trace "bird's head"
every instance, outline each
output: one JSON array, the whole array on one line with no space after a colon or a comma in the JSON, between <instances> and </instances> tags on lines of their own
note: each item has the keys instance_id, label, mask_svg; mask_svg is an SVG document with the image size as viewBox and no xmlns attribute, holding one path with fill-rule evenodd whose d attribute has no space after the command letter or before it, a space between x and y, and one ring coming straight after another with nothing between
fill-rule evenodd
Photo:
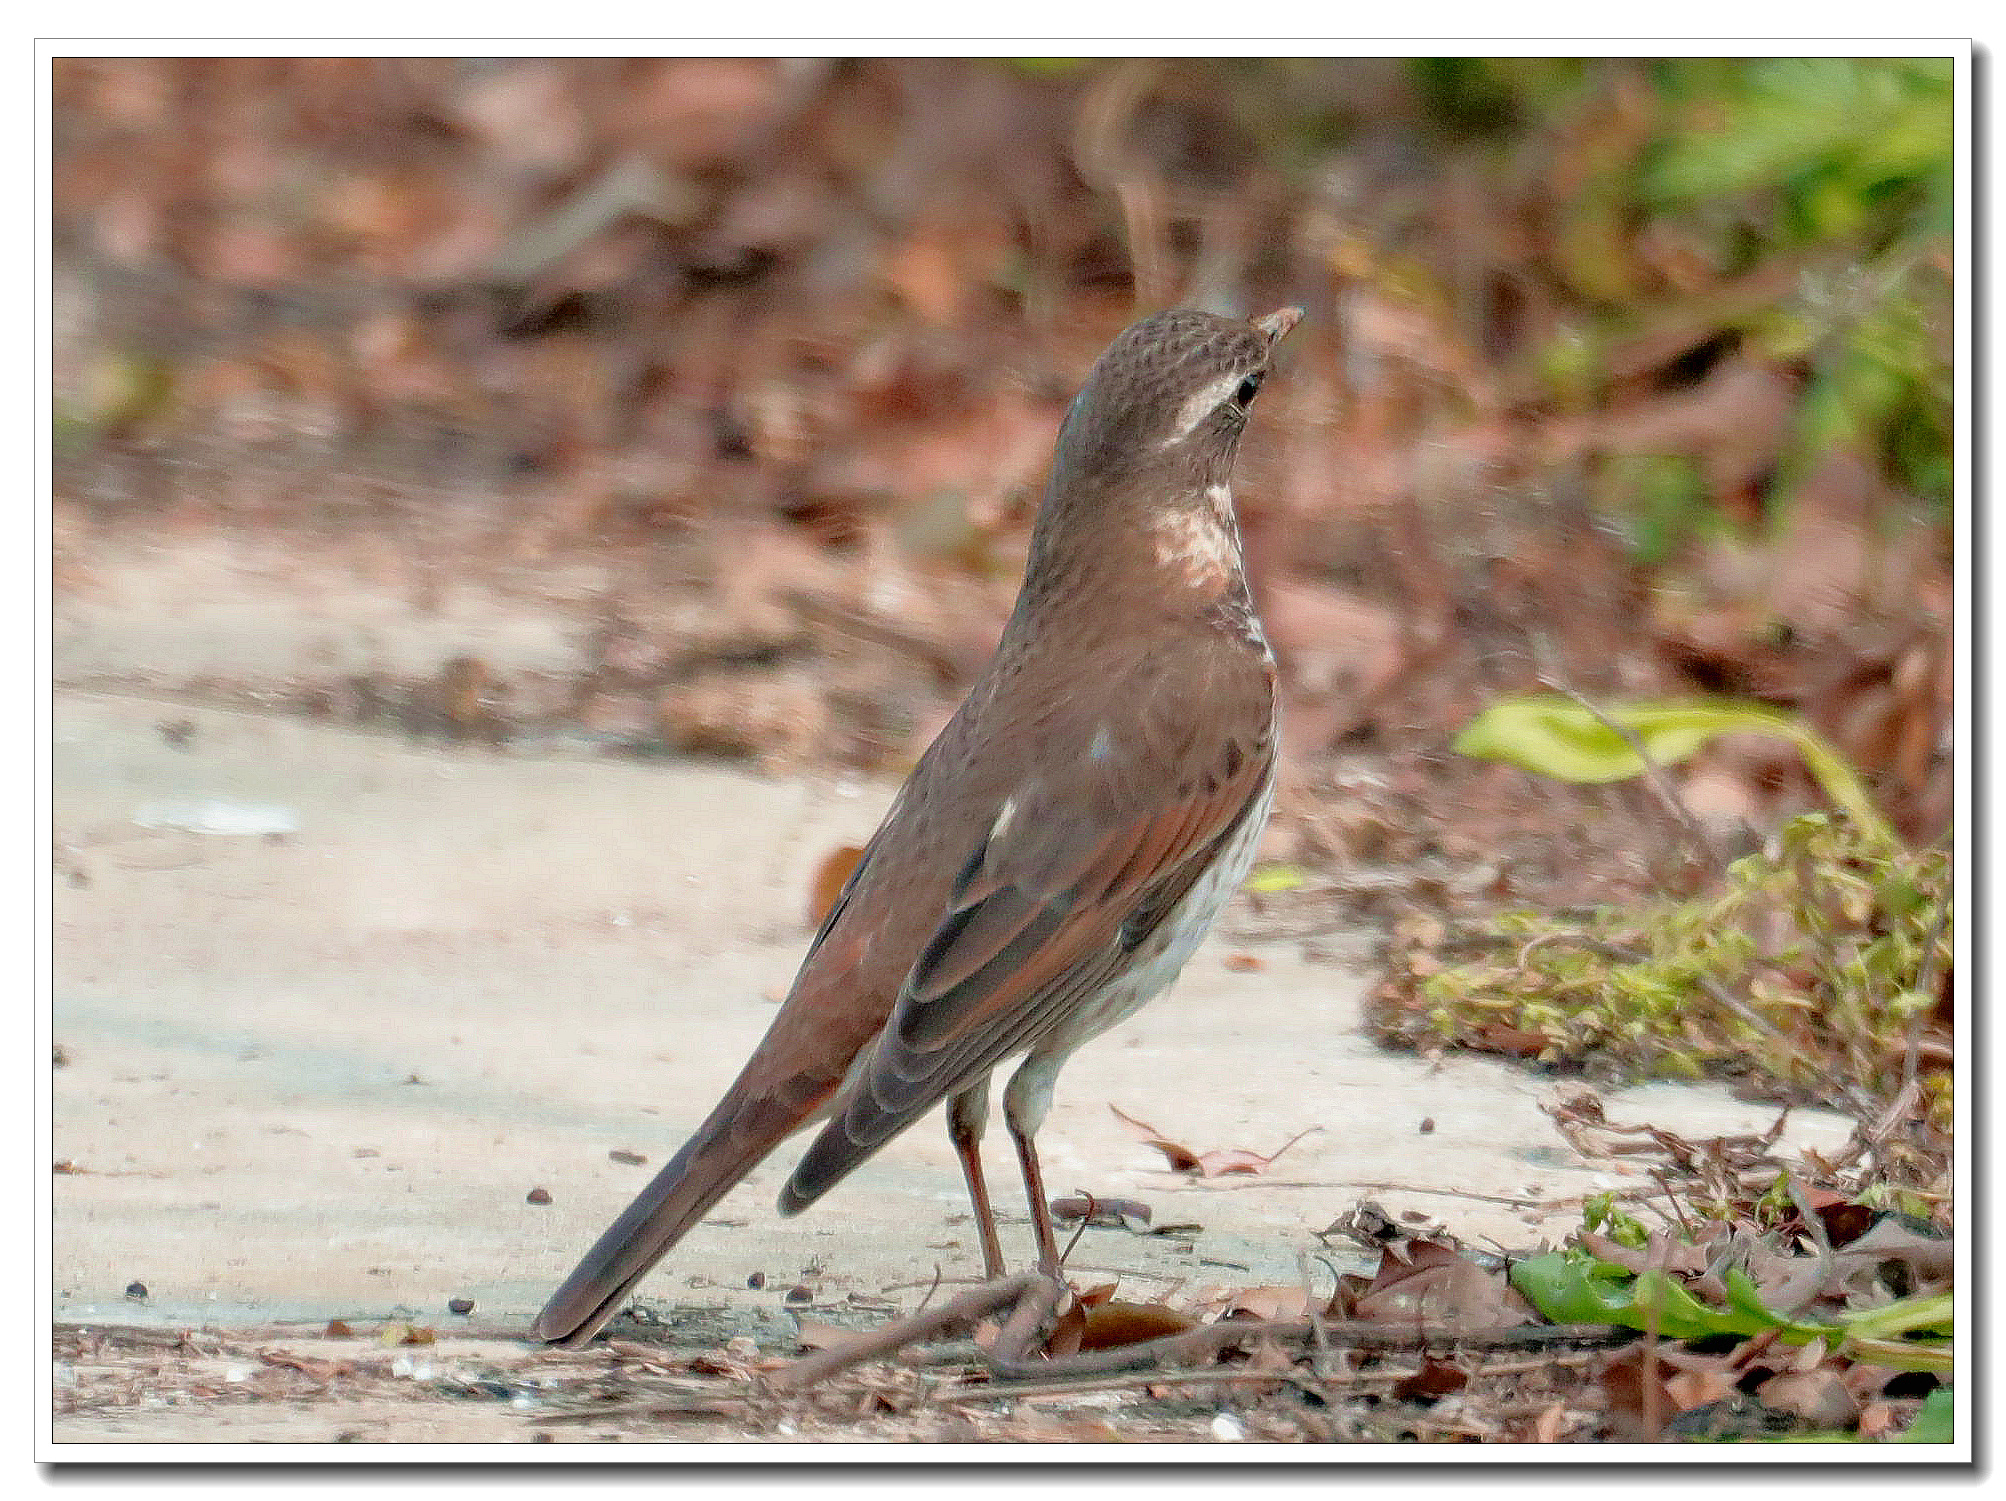
<instances>
[{"instance_id":1,"label":"bird's head","mask_svg":"<svg viewBox=\"0 0 2006 1501\"><path fill-rule=\"evenodd\" d=\"M1267 373L1275 346L1299 320L1303 310L1290 306L1249 322L1193 309L1175 309L1146 317L1125 329L1099 358L1071 407L1059 434L1052 487L1106 493L1139 481L1160 492L1166 483L1198 491L1225 481L1251 407Z\"/></svg>"},{"instance_id":2,"label":"bird's head","mask_svg":"<svg viewBox=\"0 0 2006 1501\"><path fill-rule=\"evenodd\" d=\"M1033 531L1025 600L1107 588L1111 572L1143 580L1144 590L1169 590L1167 598L1211 600L1239 585L1240 545L1228 485L1237 445L1278 343L1302 317L1293 306L1247 321L1184 308L1155 314L1123 330L1097 361L1063 422L1043 503Z\"/></svg>"}]
</instances>

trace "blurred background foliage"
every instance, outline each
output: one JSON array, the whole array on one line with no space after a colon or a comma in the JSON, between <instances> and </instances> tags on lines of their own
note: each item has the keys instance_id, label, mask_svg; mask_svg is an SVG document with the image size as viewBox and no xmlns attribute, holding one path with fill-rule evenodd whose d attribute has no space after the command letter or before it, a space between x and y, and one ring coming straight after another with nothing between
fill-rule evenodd
<instances>
[{"instance_id":1,"label":"blurred background foliage","mask_svg":"<svg viewBox=\"0 0 2006 1501\"><path fill-rule=\"evenodd\" d=\"M1247 544L1290 694L1291 782L1269 854L1307 864L1440 869L1495 894L1667 881L1664 813L1628 788L1587 795L1447 753L1457 729L1499 695L1556 683L1597 698L1724 692L1805 716L1860 771L1907 840L1934 841L1950 822L1953 101L1949 59L73 59L55 65L57 580L66 617L87 624L144 597L203 647L126 660L59 636L59 675L290 704L313 714L501 745L558 739L897 773L940 724L1007 612L1053 428L1092 355L1132 316L1177 301L1248 313L1295 301L1310 309L1241 461ZM1682 796L1729 836L1819 805L1794 755L1730 735L1678 769ZM509 643L537 617L561 622L562 649L526 654ZM222 598L257 621L258 650L232 656Z\"/></svg>"}]
</instances>

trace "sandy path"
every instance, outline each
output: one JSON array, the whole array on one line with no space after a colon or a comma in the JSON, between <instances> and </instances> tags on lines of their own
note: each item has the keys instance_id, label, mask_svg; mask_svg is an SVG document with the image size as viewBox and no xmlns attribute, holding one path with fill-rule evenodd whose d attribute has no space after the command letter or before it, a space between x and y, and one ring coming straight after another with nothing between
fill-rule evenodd
<instances>
[{"instance_id":1,"label":"sandy path","mask_svg":"<svg viewBox=\"0 0 2006 1501\"><path fill-rule=\"evenodd\" d=\"M804 946L806 887L827 849L867 834L891 789L762 779L712 765L429 748L282 719L64 692L55 702L56 984L55 1159L79 1169L55 1177L55 1314L59 1323L247 1327L405 1316L493 1341L521 1328L577 1254L709 1106L767 1022ZM1143 1199L1160 1223L1204 1226L1184 1239L1090 1230L1074 1263L1121 1272L1130 1295L1297 1280L1297 1254L1359 1197L1441 1218L1463 1239L1524 1247L1577 1214L1576 1196L1617 1181L1571 1152L1536 1106L1550 1082L1486 1059L1427 1062L1377 1050L1358 1034L1360 975L1237 932L1230 917L1169 996L1073 1061L1043 1139L1052 1188ZM770 1205L791 1156L772 1159L643 1288L650 1299L712 1310L688 1331L785 1337L787 1290L804 1285L817 1305L911 1301L935 1273L969 1274L974 1243L946 1133L931 1120L897 1141L807 1216L781 1221ZM331 1438L327 1412L169 1404L84 1410L58 1422L57 1439ZM1302 1128L1319 1125L1267 1177L1195 1184L1174 1176L1105 1108L1112 1101L1191 1146L1271 1149ZM1698 1133L1751 1128L1772 1114L1710 1087L1655 1086L1611 1095L1611 1113ZM282 811L297 830L278 837L140 828L208 801ZM1800 1113L1795 1138L1830 1145L1846 1134L1837 1117ZM504 1436L504 1414L467 1416L467 1438ZM999 1135L990 1158L1007 1206L1014 1177ZM1019 1254L1029 1243L1019 1215L1004 1231ZM178 747L159 728L176 720L193 727ZM447 1314L449 1298L474 1299L470 1320ZM1234 950L1258 955L1259 969L1228 968ZM646 1167L611 1161L614 1149L646 1155Z\"/></svg>"}]
</instances>

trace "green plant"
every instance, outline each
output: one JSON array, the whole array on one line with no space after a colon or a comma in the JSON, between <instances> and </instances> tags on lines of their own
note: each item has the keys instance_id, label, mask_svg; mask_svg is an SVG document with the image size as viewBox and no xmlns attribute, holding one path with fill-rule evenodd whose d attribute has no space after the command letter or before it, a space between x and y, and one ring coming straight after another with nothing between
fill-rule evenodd
<instances>
[{"instance_id":1,"label":"green plant","mask_svg":"<svg viewBox=\"0 0 2006 1501\"><path fill-rule=\"evenodd\" d=\"M1860 776L1827 741L1801 719L1763 705L1726 700L1687 700L1618 704L1600 710L1558 694L1510 696L1487 707L1462 731L1453 748L1460 754L1501 761L1557 780L1588 784L1625 780L1686 759L1722 733L1751 733L1784 740L1796 748L1822 789L1870 840L1892 844L1896 836L1876 810Z\"/></svg>"},{"instance_id":2,"label":"green plant","mask_svg":"<svg viewBox=\"0 0 2006 1501\"><path fill-rule=\"evenodd\" d=\"M1787 1097L1847 1100L1863 1113L1892 1101L1913 1081L1931 1130L1949 1132L1952 1096L1948 1051L1930 1025L1937 989L1952 965L1951 867L1945 850L1908 851L1830 815L1811 813L1787 823L1765 850L1731 864L1718 891L1626 909L1600 909L1582 918L1514 911L1492 918L1466 945L1476 955L1428 974L1418 991L1440 1037L1479 1046L1492 1028L1543 1038L1540 1056L1551 1061L1599 1058L1627 1072L1682 1077L1729 1071L1767 1081Z\"/></svg>"},{"instance_id":3,"label":"green plant","mask_svg":"<svg viewBox=\"0 0 2006 1501\"><path fill-rule=\"evenodd\" d=\"M1833 1317L1805 1320L1768 1307L1748 1271L1728 1266L1720 1278L1726 1295L1718 1304L1703 1302L1677 1278L1660 1269L1633 1270L1602 1259L1579 1246L1512 1263L1511 1285L1553 1322L1616 1324L1676 1340L1702 1339L1726 1335L1749 1337L1772 1331L1785 1343L1800 1344L1822 1338L1836 1354L1869 1364L1941 1374L1951 1371L1955 1308L1952 1294L1934 1294L1840 1312Z\"/></svg>"}]
</instances>

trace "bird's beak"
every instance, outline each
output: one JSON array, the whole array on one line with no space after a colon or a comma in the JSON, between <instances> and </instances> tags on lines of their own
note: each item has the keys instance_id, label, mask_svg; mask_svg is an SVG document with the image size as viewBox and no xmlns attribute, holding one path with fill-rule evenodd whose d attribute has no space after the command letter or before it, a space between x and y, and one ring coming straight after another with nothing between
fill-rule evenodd
<instances>
[{"instance_id":1,"label":"bird's beak","mask_svg":"<svg viewBox=\"0 0 2006 1501\"><path fill-rule=\"evenodd\" d=\"M1254 327L1260 330L1266 337L1271 348L1293 329L1303 316L1304 310L1299 306L1289 306L1277 310L1252 321Z\"/></svg>"}]
</instances>

